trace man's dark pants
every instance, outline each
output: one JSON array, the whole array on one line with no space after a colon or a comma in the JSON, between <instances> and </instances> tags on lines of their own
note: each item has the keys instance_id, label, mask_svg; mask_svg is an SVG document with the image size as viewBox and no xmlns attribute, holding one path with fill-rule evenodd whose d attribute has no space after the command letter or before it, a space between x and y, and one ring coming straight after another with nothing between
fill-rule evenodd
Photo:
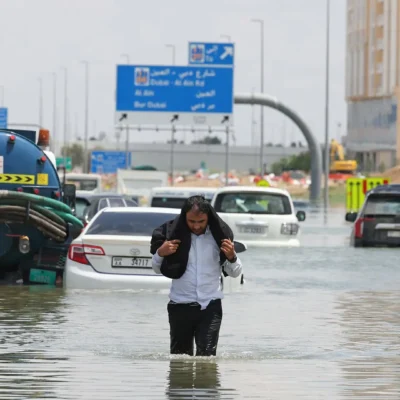
<instances>
[{"instance_id":1,"label":"man's dark pants","mask_svg":"<svg viewBox=\"0 0 400 400\"><path fill-rule=\"evenodd\" d=\"M194 340L196 343L196 356L215 356L216 354L223 313L221 300L217 299L210 302L206 309L202 310L198 303L181 304L170 301L167 306L170 326L170 354L185 354L193 356L194 352Z\"/></svg>"}]
</instances>

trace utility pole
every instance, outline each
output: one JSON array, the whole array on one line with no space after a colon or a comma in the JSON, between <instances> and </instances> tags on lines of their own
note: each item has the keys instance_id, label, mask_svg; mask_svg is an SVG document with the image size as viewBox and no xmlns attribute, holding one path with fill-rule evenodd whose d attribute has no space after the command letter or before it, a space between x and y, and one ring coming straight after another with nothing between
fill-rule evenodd
<instances>
[{"instance_id":1,"label":"utility pole","mask_svg":"<svg viewBox=\"0 0 400 400\"><path fill-rule=\"evenodd\" d=\"M176 63L176 46L173 44L166 44L165 46L169 48L171 48L172 52L172 65L175 65Z\"/></svg>"},{"instance_id":2,"label":"utility pole","mask_svg":"<svg viewBox=\"0 0 400 400\"><path fill-rule=\"evenodd\" d=\"M53 131L51 137L54 139L50 141L53 143L57 143L57 137L56 133L57 127L57 75L54 71L53 76ZM55 148L53 148L54 153L57 154Z\"/></svg>"},{"instance_id":3,"label":"utility pole","mask_svg":"<svg viewBox=\"0 0 400 400\"><path fill-rule=\"evenodd\" d=\"M39 123L40 127L43 127L43 88L43 81L42 77L40 77L38 78L39 84Z\"/></svg>"},{"instance_id":4,"label":"utility pole","mask_svg":"<svg viewBox=\"0 0 400 400\"><path fill-rule=\"evenodd\" d=\"M325 159L324 189L324 218L326 224L327 222L327 214L329 199L329 171L330 167L329 162L329 71L330 41L330 0L327 0L326 17L326 69L325 92L325 147L324 151Z\"/></svg>"},{"instance_id":5,"label":"utility pole","mask_svg":"<svg viewBox=\"0 0 400 400\"><path fill-rule=\"evenodd\" d=\"M264 21L260 19L253 19L252 21L260 24L260 40L261 44L260 55L260 59L261 78L260 76L261 84L261 93L264 94ZM261 106L260 115L260 169L261 177L264 173L264 108L265 107Z\"/></svg>"},{"instance_id":6,"label":"utility pole","mask_svg":"<svg viewBox=\"0 0 400 400\"><path fill-rule=\"evenodd\" d=\"M67 133L68 125L67 127L68 113L68 71L66 67L63 67L64 73L64 108L63 135L63 139L62 143L61 141L59 142L63 144L60 147L60 155L64 157L64 166L66 166L66 149L67 137Z\"/></svg>"},{"instance_id":7,"label":"utility pole","mask_svg":"<svg viewBox=\"0 0 400 400\"><path fill-rule=\"evenodd\" d=\"M88 173L88 152L89 130L89 62L87 61L82 61L82 62L85 66L85 118L84 141L84 173Z\"/></svg>"},{"instance_id":8,"label":"utility pole","mask_svg":"<svg viewBox=\"0 0 400 400\"><path fill-rule=\"evenodd\" d=\"M227 123L226 128L226 146L225 151L226 149L225 160L225 185L228 186L229 182L229 155L230 137L230 133L229 126Z\"/></svg>"},{"instance_id":9,"label":"utility pole","mask_svg":"<svg viewBox=\"0 0 400 400\"><path fill-rule=\"evenodd\" d=\"M4 94L5 90L4 86L0 86L0 106L3 107L4 107Z\"/></svg>"}]
</instances>

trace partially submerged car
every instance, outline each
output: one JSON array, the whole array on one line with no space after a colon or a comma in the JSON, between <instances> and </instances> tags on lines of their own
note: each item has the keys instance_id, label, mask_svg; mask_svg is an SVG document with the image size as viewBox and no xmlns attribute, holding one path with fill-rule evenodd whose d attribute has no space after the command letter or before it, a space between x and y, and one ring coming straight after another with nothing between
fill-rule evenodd
<instances>
[{"instance_id":1,"label":"partially submerged car","mask_svg":"<svg viewBox=\"0 0 400 400\"><path fill-rule=\"evenodd\" d=\"M349 222L354 222L350 236L350 245L356 247L366 247L387 246L396 247L400 246L400 184L379 185L366 193L364 202L359 212L348 212L344 219Z\"/></svg>"}]
</instances>

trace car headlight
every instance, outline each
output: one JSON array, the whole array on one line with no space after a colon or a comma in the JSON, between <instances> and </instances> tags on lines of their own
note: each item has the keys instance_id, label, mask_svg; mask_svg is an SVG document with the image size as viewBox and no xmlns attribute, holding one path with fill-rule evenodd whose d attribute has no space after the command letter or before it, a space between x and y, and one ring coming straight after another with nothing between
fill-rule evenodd
<instances>
[{"instance_id":1,"label":"car headlight","mask_svg":"<svg viewBox=\"0 0 400 400\"><path fill-rule=\"evenodd\" d=\"M296 223L283 223L281 226L281 234L286 235L297 235L299 230L299 225Z\"/></svg>"}]
</instances>

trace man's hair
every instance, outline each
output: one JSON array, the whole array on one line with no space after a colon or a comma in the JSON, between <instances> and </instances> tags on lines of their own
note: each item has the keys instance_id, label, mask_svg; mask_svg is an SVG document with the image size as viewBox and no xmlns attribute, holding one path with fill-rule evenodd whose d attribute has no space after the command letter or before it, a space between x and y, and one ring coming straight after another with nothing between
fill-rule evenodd
<instances>
[{"instance_id":1,"label":"man's hair","mask_svg":"<svg viewBox=\"0 0 400 400\"><path fill-rule=\"evenodd\" d=\"M209 214L210 208L211 206L208 200L206 200L204 196L200 195L196 195L188 198L185 202L183 206L182 211L186 214L190 211L198 212L200 213Z\"/></svg>"}]
</instances>

